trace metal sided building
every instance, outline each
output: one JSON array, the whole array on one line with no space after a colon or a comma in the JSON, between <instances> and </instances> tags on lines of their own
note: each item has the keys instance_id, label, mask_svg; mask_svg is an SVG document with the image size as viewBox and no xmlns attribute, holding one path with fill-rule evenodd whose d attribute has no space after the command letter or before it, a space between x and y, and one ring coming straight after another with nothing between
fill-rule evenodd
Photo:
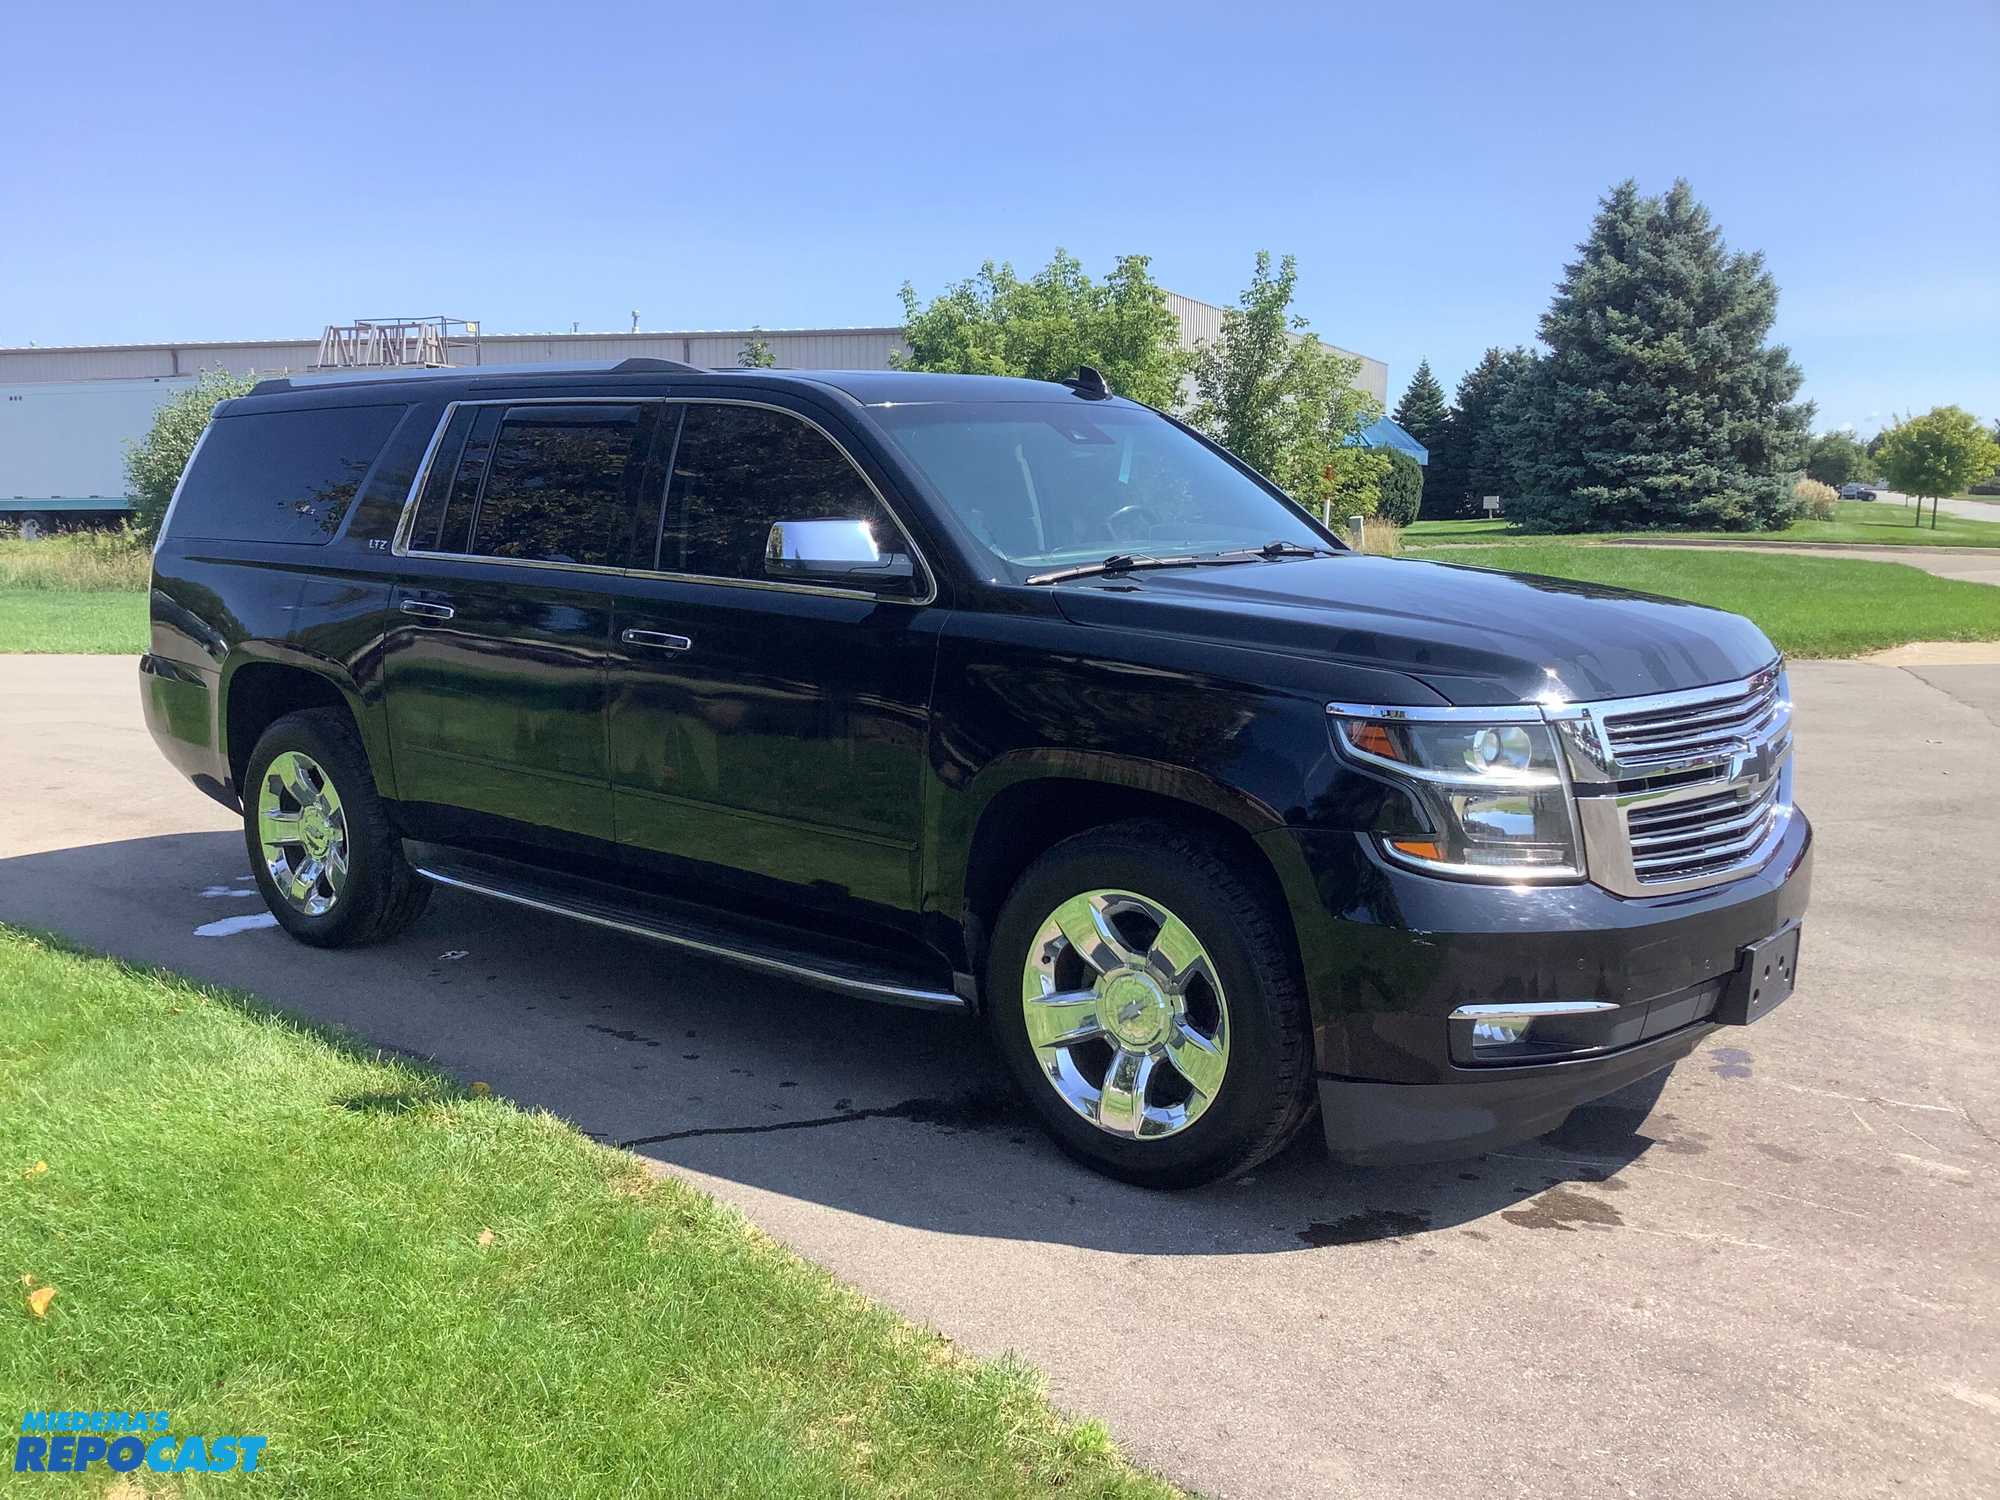
<instances>
[{"instance_id":1,"label":"metal sided building","mask_svg":"<svg viewBox=\"0 0 2000 1500\"><path fill-rule=\"evenodd\" d=\"M203 371L221 369L242 376L299 373L322 363L322 338L0 348L0 518L46 528L71 513L107 514L125 509L123 457L127 445L145 435L157 408ZM445 340L444 361L453 365L551 363L657 357L708 367L735 367L752 339L762 339L777 365L797 369L886 369L905 345L900 325L838 328L539 333L468 333ZM1166 299L1179 324L1182 347L1190 349L1221 334L1223 308L1169 291ZM1382 361L1340 350L1361 363L1355 383L1379 402L1386 400L1388 372Z\"/></svg>"}]
</instances>

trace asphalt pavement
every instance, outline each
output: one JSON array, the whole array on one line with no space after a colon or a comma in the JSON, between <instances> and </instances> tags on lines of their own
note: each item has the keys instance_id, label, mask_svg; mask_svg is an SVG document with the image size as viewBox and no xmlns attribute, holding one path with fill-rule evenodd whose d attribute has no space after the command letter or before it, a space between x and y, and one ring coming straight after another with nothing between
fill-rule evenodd
<instances>
[{"instance_id":1,"label":"asphalt pavement","mask_svg":"<svg viewBox=\"0 0 2000 1500\"><path fill-rule=\"evenodd\" d=\"M133 658L0 657L0 920L57 929L99 949L240 987L563 1117L716 1193L803 1254L981 1356L1012 1352L1044 1369L1061 1406L1102 1420L1135 1458L1192 1487L1227 1496L1970 1496L2000 1493L2000 859L2000 664L1933 662L1919 653L1904 664L1796 664L1801 801L1819 832L1816 882L1796 995L1758 1026L1714 1038L1665 1081L1584 1109L1554 1136L1469 1161L1419 1169L1336 1169L1308 1138L1250 1180L1174 1196L1106 1183L1057 1155L1013 1101L976 1028L961 1019L869 1005L752 976L634 940L444 891L412 932L382 948L329 954L291 943L262 916L237 824L166 767L140 724Z\"/></svg>"}]
</instances>

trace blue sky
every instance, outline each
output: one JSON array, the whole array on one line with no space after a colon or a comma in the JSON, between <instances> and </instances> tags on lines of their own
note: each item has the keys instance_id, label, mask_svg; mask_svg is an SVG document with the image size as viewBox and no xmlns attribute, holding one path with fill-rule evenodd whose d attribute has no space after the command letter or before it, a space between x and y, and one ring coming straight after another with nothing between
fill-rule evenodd
<instances>
[{"instance_id":1,"label":"blue sky","mask_svg":"<svg viewBox=\"0 0 2000 1500\"><path fill-rule=\"evenodd\" d=\"M895 322L904 278L928 293L992 256L1030 270L1061 244L1100 274L1118 252L1148 253L1163 285L1217 302L1234 298L1259 247L1299 257L1302 310L1326 339L1389 361L1392 398L1423 356L1449 388L1486 345L1530 342L1554 281L1607 186L1629 175L1653 192L1686 175L1735 247L1763 249L1782 289L1777 336L1794 348L1825 429L1951 401L2000 417L2000 115L1993 88L2000 4L1758 4L1124 7L526 5L436 6L358 2L326 7L34 6L12 15L0 115L0 345L306 335L352 316L446 312L504 331L611 328L770 327Z\"/></svg>"}]
</instances>

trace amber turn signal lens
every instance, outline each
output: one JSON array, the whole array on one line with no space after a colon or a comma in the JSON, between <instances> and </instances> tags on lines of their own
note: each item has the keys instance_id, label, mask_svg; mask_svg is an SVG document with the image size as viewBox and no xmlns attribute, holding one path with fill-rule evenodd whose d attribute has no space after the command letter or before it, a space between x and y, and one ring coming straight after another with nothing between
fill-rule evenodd
<instances>
[{"instance_id":1,"label":"amber turn signal lens","mask_svg":"<svg viewBox=\"0 0 2000 1500\"><path fill-rule=\"evenodd\" d=\"M1443 851L1437 842L1429 840L1417 840L1393 839L1389 843L1397 850L1413 857L1439 862L1443 861L1444 857Z\"/></svg>"},{"instance_id":2,"label":"amber turn signal lens","mask_svg":"<svg viewBox=\"0 0 2000 1500\"><path fill-rule=\"evenodd\" d=\"M1360 722L1346 725L1349 742L1358 750L1387 759L1396 760L1404 759L1394 739L1383 726L1374 723Z\"/></svg>"}]
</instances>

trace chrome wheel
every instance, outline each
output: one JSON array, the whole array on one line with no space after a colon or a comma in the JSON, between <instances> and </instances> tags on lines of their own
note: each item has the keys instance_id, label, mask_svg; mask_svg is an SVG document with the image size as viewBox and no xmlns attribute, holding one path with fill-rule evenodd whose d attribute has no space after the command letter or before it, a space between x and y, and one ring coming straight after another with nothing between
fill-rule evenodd
<instances>
[{"instance_id":1,"label":"chrome wheel","mask_svg":"<svg viewBox=\"0 0 2000 1500\"><path fill-rule=\"evenodd\" d=\"M1029 947L1021 994L1027 1032L1040 1074L1074 1111L1110 1135L1148 1140L1173 1135L1195 1122L1210 1107L1226 1076L1229 1052L1228 1008L1215 963L1186 924L1160 904L1136 893L1098 889L1071 897L1046 918Z\"/></svg>"},{"instance_id":2,"label":"chrome wheel","mask_svg":"<svg viewBox=\"0 0 2000 1500\"><path fill-rule=\"evenodd\" d=\"M257 800L258 835L265 867L278 891L293 909L308 916L325 915L338 899L349 873L348 835L344 811L330 777L316 761L300 751L285 751L276 756L265 770Z\"/></svg>"}]
</instances>

